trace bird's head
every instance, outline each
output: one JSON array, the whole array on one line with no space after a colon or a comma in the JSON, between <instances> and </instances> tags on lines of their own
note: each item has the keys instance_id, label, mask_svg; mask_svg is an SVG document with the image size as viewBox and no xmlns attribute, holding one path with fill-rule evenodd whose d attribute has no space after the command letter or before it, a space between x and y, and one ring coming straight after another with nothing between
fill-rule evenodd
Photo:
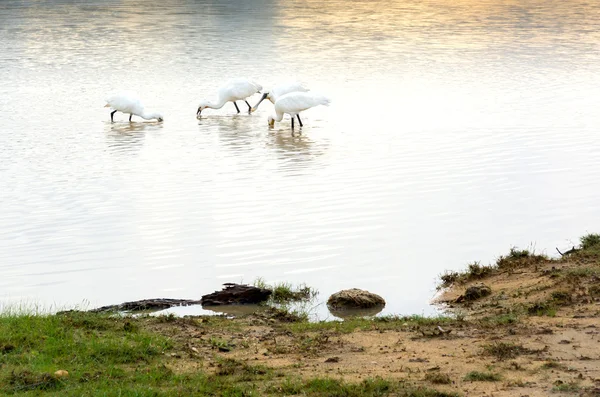
<instances>
[{"instance_id":1,"label":"bird's head","mask_svg":"<svg viewBox=\"0 0 600 397\"><path fill-rule=\"evenodd\" d=\"M150 119L155 119L159 122L162 122L164 119L163 115L161 113L155 112L150 115Z\"/></svg>"},{"instance_id":2,"label":"bird's head","mask_svg":"<svg viewBox=\"0 0 600 397\"><path fill-rule=\"evenodd\" d=\"M275 120L274 120L273 116L269 116L268 119L268 124L270 127L274 127Z\"/></svg>"},{"instance_id":3,"label":"bird's head","mask_svg":"<svg viewBox=\"0 0 600 397\"><path fill-rule=\"evenodd\" d=\"M252 107L251 112L252 112L256 111L261 102L265 99L269 99L273 104L275 102L271 99L271 95L269 92L265 92L262 96L258 103L254 106Z\"/></svg>"},{"instance_id":4,"label":"bird's head","mask_svg":"<svg viewBox=\"0 0 600 397\"><path fill-rule=\"evenodd\" d=\"M201 101L199 104L197 111L197 116L198 118L201 114L202 110L208 108L208 102L206 101Z\"/></svg>"}]
</instances>

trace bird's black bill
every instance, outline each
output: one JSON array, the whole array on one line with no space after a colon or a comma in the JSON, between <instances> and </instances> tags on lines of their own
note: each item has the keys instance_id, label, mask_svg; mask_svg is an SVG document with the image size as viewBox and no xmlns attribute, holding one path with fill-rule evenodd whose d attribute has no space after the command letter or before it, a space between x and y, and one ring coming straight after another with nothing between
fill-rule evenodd
<instances>
[{"instance_id":1,"label":"bird's black bill","mask_svg":"<svg viewBox=\"0 0 600 397\"><path fill-rule=\"evenodd\" d=\"M200 108L198 108L197 112L197 116L200 116L201 114L202 109Z\"/></svg>"},{"instance_id":2,"label":"bird's black bill","mask_svg":"<svg viewBox=\"0 0 600 397\"><path fill-rule=\"evenodd\" d=\"M264 93L258 103L253 107L252 107L251 111L255 111L263 100L267 98L268 94L269 93Z\"/></svg>"}]
</instances>

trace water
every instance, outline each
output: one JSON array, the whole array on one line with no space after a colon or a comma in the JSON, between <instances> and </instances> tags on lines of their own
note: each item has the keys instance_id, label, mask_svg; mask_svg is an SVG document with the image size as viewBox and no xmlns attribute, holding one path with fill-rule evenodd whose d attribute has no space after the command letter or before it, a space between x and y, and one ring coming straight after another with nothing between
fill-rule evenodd
<instances>
[{"instance_id":1,"label":"water","mask_svg":"<svg viewBox=\"0 0 600 397\"><path fill-rule=\"evenodd\" d=\"M490 261L513 245L554 253L554 246L567 247L583 233L597 231L600 212L597 187L600 117L600 3L583 0L516 0L249 1L5 1L0 6L0 301L62 307L85 304L91 307L151 297L195 298L219 288L221 283L255 280L305 282L321 291L321 299L342 288L359 287L381 294L388 302L386 313L430 313L436 275L447 269L459 269L472 260ZM232 104L194 118L199 99L213 98L222 81L246 75L266 86L294 77L332 98L332 105L306 111L302 133L292 135L288 118L271 130L265 122L273 107L265 102L256 113L236 115ZM120 89L136 90L148 106L164 113L165 123L145 122L119 114L112 125L103 98Z\"/></svg>"}]
</instances>

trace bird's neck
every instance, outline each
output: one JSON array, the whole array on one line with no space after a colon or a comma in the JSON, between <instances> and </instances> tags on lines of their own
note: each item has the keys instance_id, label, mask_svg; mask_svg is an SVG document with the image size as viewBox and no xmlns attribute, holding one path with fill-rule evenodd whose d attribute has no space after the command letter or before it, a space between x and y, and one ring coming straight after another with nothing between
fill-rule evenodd
<instances>
[{"instance_id":1,"label":"bird's neck","mask_svg":"<svg viewBox=\"0 0 600 397\"><path fill-rule=\"evenodd\" d=\"M276 114L272 116L273 119L278 122L281 122L283 118L284 114L283 112L276 111Z\"/></svg>"},{"instance_id":2,"label":"bird's neck","mask_svg":"<svg viewBox=\"0 0 600 397\"><path fill-rule=\"evenodd\" d=\"M143 110L139 116L146 120L150 120L155 118L154 113L155 112L149 112L145 110Z\"/></svg>"},{"instance_id":3,"label":"bird's neck","mask_svg":"<svg viewBox=\"0 0 600 397\"><path fill-rule=\"evenodd\" d=\"M209 101L207 105L209 107L214 109L218 109L222 108L227 101L226 102L225 98L219 97L217 101L213 102L214 101Z\"/></svg>"}]
</instances>

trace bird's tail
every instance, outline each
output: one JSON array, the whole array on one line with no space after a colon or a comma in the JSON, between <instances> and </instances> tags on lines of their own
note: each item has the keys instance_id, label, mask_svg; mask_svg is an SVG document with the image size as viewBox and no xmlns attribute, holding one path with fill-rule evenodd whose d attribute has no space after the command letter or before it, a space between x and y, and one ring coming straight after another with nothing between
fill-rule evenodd
<instances>
[{"instance_id":1,"label":"bird's tail","mask_svg":"<svg viewBox=\"0 0 600 397\"><path fill-rule=\"evenodd\" d=\"M320 105L329 106L331 102L332 101L328 98L322 95L318 95L317 98L318 101Z\"/></svg>"}]
</instances>

